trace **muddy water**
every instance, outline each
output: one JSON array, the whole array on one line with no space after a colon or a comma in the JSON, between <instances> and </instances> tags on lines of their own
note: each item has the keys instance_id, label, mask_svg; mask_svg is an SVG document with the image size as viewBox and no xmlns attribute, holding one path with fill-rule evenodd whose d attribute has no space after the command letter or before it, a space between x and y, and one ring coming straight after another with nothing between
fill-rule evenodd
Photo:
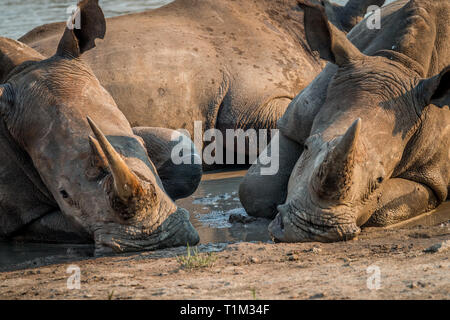
<instances>
[{"instance_id":1,"label":"muddy water","mask_svg":"<svg viewBox=\"0 0 450 320\"><path fill-rule=\"evenodd\" d=\"M246 171L239 171L235 172L226 172L205 174L202 182L197 191L191 197L177 201L177 204L186 209L191 213L191 221L200 234L201 243L231 242L246 241L269 241L270 239L267 230L268 225L270 221L263 219L258 219L250 224L238 223L230 223L229 219L231 215L248 217L239 200L237 191L241 180Z\"/></svg>"},{"instance_id":2,"label":"muddy water","mask_svg":"<svg viewBox=\"0 0 450 320\"><path fill-rule=\"evenodd\" d=\"M29 243L18 243L0 242L0 271L12 269L17 269L38 267L44 265L87 258L93 255L94 246L88 245L49 244Z\"/></svg>"}]
</instances>

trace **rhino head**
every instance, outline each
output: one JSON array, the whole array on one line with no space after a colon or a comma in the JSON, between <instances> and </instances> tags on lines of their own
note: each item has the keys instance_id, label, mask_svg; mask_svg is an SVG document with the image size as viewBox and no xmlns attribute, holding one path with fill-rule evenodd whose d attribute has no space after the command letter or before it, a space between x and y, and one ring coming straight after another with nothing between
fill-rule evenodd
<instances>
[{"instance_id":1,"label":"rhino head","mask_svg":"<svg viewBox=\"0 0 450 320\"><path fill-rule=\"evenodd\" d=\"M198 234L189 221L188 211L177 207L166 193L141 138L134 134L128 121L118 108L110 94L103 88L91 70L80 58L82 53L94 47L96 38L103 38L105 31L105 20L97 0L84 0L79 3L81 18L81 29L65 29L55 55L47 60L35 53L9 73L6 83L0 85L0 114L12 138L29 156L35 168L63 214L90 235L96 242L96 254L153 249L177 245L196 244L199 240Z\"/></svg>"},{"instance_id":2,"label":"rhino head","mask_svg":"<svg viewBox=\"0 0 450 320\"><path fill-rule=\"evenodd\" d=\"M303 4L306 14L313 23L304 22L308 41L312 49L319 52L320 56L339 67L328 85L326 100L314 120L310 134L304 144L304 150L293 170L290 177L286 202L278 207L278 214L269 227L270 233L276 240L286 242L319 241L325 242L352 239L360 232L360 227L366 223L377 207L377 202L386 190L387 182L405 168L402 162L408 144L414 143L414 135L420 128L426 114L423 110L431 108L442 108L447 105L450 94L450 68L448 67L432 78L424 79L422 66L400 52L381 52L373 56L366 56L348 40L345 35L330 23L320 6ZM447 181L443 186L441 201L446 199Z\"/></svg>"}]
</instances>

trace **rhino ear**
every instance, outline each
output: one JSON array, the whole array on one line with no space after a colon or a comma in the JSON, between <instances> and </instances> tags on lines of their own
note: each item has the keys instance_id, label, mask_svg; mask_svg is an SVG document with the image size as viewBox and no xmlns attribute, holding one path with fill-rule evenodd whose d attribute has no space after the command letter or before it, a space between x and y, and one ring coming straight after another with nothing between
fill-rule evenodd
<instances>
[{"instance_id":1,"label":"rhino ear","mask_svg":"<svg viewBox=\"0 0 450 320\"><path fill-rule=\"evenodd\" d=\"M304 19L306 38L312 50L318 52L321 58L326 60L339 66L342 66L355 60L360 59L364 56L347 38L344 32L337 29L334 25L329 22L325 12L325 8L321 5L313 4L306 0L302 0L297 3L304 11Z\"/></svg>"},{"instance_id":2,"label":"rhino ear","mask_svg":"<svg viewBox=\"0 0 450 320\"><path fill-rule=\"evenodd\" d=\"M419 85L420 89L420 95L422 95L422 98L425 103L425 106L432 104L442 108L443 107L450 104L450 65L443 70L440 74L428 79L422 80Z\"/></svg>"},{"instance_id":3,"label":"rhino ear","mask_svg":"<svg viewBox=\"0 0 450 320\"><path fill-rule=\"evenodd\" d=\"M95 47L95 39L99 38L103 40L106 30L106 22L103 12L98 3L98 0L83 0L78 3L77 9L68 22L62 38L60 41L56 54L60 56L78 57L85 52Z\"/></svg>"}]
</instances>

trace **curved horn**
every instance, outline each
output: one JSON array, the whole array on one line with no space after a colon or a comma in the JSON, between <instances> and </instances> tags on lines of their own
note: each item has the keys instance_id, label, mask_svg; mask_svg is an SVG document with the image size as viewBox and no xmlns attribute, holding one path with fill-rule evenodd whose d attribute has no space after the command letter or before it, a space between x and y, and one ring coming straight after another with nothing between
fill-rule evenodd
<instances>
[{"instance_id":1,"label":"curved horn","mask_svg":"<svg viewBox=\"0 0 450 320\"><path fill-rule=\"evenodd\" d=\"M100 146L103 152L106 157L114 179L114 183L116 194L123 202L128 202L130 198L142 193L142 188L139 180L128 167L125 162L93 121L88 116L87 118L88 122L97 139Z\"/></svg>"},{"instance_id":2,"label":"curved horn","mask_svg":"<svg viewBox=\"0 0 450 320\"><path fill-rule=\"evenodd\" d=\"M108 168L108 162L106 157L97 139L96 139L90 135L89 138L89 142L91 146L93 152L92 163L95 166L101 168Z\"/></svg>"},{"instance_id":3,"label":"curved horn","mask_svg":"<svg viewBox=\"0 0 450 320\"><path fill-rule=\"evenodd\" d=\"M346 197L351 184L351 177L354 164L354 156L358 139L360 134L362 120L359 117L350 127L342 137L340 141L326 157L322 164L321 164L315 177L315 188L321 197L335 199L341 199Z\"/></svg>"}]
</instances>

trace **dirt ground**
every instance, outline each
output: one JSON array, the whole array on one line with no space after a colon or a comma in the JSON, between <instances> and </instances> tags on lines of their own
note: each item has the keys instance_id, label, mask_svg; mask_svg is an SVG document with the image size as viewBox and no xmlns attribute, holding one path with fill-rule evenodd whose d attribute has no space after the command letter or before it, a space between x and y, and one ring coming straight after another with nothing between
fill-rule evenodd
<instances>
[{"instance_id":1,"label":"dirt ground","mask_svg":"<svg viewBox=\"0 0 450 320\"><path fill-rule=\"evenodd\" d=\"M180 260L176 258L186 253L186 248L181 248L123 256L96 258L30 269L0 273L0 299L7 299L450 299L450 249L446 245L450 244L450 221L437 226L395 230L366 230L354 241L327 244L319 243L283 244L259 243L249 243L202 245L199 250L218 250L208 262L215 260L213 266L188 269L180 267ZM68 290L67 285L69 265L78 265L81 273L80 289Z\"/></svg>"}]
</instances>

